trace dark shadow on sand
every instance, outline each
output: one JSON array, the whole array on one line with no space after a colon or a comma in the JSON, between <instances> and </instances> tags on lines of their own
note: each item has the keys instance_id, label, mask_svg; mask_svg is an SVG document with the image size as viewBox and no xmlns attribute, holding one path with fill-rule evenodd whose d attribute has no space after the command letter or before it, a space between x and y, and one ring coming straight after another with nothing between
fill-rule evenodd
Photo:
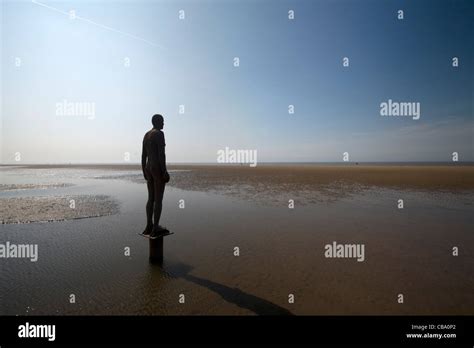
<instances>
[{"instance_id":1,"label":"dark shadow on sand","mask_svg":"<svg viewBox=\"0 0 474 348\"><path fill-rule=\"evenodd\" d=\"M173 278L180 278L206 288L220 295L227 302L233 303L242 308L248 309L258 315L293 315L290 311L271 302L253 295L244 292L239 289L230 287L202 278L189 274L192 269L191 266L180 263L178 264L162 265L163 271Z\"/></svg>"}]
</instances>

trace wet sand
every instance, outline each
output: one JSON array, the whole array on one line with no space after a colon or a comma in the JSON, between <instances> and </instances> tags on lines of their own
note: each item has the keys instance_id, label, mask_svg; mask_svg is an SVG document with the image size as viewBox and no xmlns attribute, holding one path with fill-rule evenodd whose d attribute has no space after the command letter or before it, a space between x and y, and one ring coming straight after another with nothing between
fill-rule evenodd
<instances>
[{"instance_id":1,"label":"wet sand","mask_svg":"<svg viewBox=\"0 0 474 348\"><path fill-rule=\"evenodd\" d=\"M60 188L65 187L72 186L72 184L62 183L53 183L51 184L9 184L11 185L0 184L0 191L9 191L24 190L41 189Z\"/></svg>"},{"instance_id":2,"label":"wet sand","mask_svg":"<svg viewBox=\"0 0 474 348\"><path fill-rule=\"evenodd\" d=\"M53 172L53 182L59 177L75 186L41 191L41 195L75 194L106 195L120 202L120 210L116 215L43 224L38 223L2 225L2 238L11 242L38 243L39 257L37 264L22 260L3 260L4 269L0 286L6 304L0 310L6 314L150 314L182 315L219 314L243 315L266 314L328 315L391 314L474 314L474 236L472 232L474 199L473 166L405 166L389 168L377 166L325 167L292 166L254 168L170 165L172 180L165 193L162 223L176 233L165 240L165 261L162 267L148 263L148 240L136 235L143 229L146 190L139 167L102 168L42 168L0 169L9 185L19 178L40 183ZM324 246L334 241L341 243L364 243L366 252L364 263L352 259L332 259L324 257ZM288 209L288 200L299 192L303 203L296 200L295 209ZM401 196L405 202L404 210L397 209L396 202ZM73 305L67 301L71 292L77 296L77 303ZM459 246L459 256L452 256L452 246ZM186 304L180 304L177 297L186 294ZM405 303L397 304L397 296L404 294ZM288 303L288 294L295 294L295 303ZM233 254L235 246L240 247L240 257ZM178 203L183 198L187 204L181 210ZM124 255L124 247L130 247L131 256ZM28 197L31 193L22 189L21 197ZM328 198L309 200L314 195Z\"/></svg>"},{"instance_id":3,"label":"wet sand","mask_svg":"<svg viewBox=\"0 0 474 348\"><path fill-rule=\"evenodd\" d=\"M226 180L227 182L237 180L241 181L256 180L257 178L270 184L286 183L305 184L325 184L340 180L369 185L413 187L419 188L438 189L474 188L474 164L449 164L441 165L419 164L388 165L380 164L351 164L260 164L256 167L250 167L246 165L219 165L207 164L203 165L185 164L174 164L168 165L168 170L191 171L200 175L198 182L203 177L212 178L207 185ZM132 171L141 170L141 166L137 164L111 164L109 165L46 165L0 166L0 170L12 170L16 168L31 169L73 169L117 171ZM193 185L199 183L193 181Z\"/></svg>"},{"instance_id":4,"label":"wet sand","mask_svg":"<svg viewBox=\"0 0 474 348\"><path fill-rule=\"evenodd\" d=\"M173 171L169 185L184 190L210 192L232 196L264 204L283 204L291 199L302 205L320 202L329 202L356 194L360 194L367 190L379 187L395 189L407 191L414 190L429 192L455 192L461 194L474 189L474 166L440 166L414 165L392 166L370 165L273 165L265 164L252 168L247 166L223 165L173 165L169 167ZM128 180L139 183L146 183L139 171L135 174L104 175L98 179L119 179ZM112 167L108 169L131 169L124 166ZM141 168L134 166L137 170Z\"/></svg>"},{"instance_id":5,"label":"wet sand","mask_svg":"<svg viewBox=\"0 0 474 348\"><path fill-rule=\"evenodd\" d=\"M0 224L46 222L96 217L117 214L119 210L119 203L107 196L101 195L76 195L72 196L58 196L36 197L24 197L6 198L0 200Z\"/></svg>"},{"instance_id":6,"label":"wet sand","mask_svg":"<svg viewBox=\"0 0 474 348\"><path fill-rule=\"evenodd\" d=\"M323 165L317 164L260 164L256 167L250 167L246 165L200 165L178 164L167 165L169 170L184 172L192 171L191 181L187 180L189 187L186 189L192 189L197 185L207 188L235 183L240 184L265 183L271 185L305 185L320 186L338 182L343 182L371 186L429 189L474 189L474 164L419 165L415 164L393 165L381 165L359 164L344 164ZM120 164L112 164L110 165L29 165L14 167L27 169L74 169L116 171L141 171L141 166L137 164L124 165ZM13 167L0 166L0 170L8 170ZM178 182L177 185L184 187L184 183Z\"/></svg>"},{"instance_id":7,"label":"wet sand","mask_svg":"<svg viewBox=\"0 0 474 348\"><path fill-rule=\"evenodd\" d=\"M457 191L474 189L474 167L410 166L357 166L353 165L327 166L303 165L264 165L254 168L239 166L206 166L196 167L191 171L184 171L179 173L171 184L181 189L192 190L209 191L234 195L250 200L256 200L266 203L272 202L282 204L291 198L300 204L315 203L319 201L329 201L353 195L375 187L393 188L407 190L442 190ZM184 166L179 169L190 169Z\"/></svg>"}]
</instances>

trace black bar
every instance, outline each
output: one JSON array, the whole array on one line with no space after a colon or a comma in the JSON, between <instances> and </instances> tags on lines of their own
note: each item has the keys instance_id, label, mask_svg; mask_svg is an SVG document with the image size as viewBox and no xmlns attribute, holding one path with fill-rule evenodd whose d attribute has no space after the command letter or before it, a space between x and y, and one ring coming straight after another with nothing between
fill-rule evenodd
<instances>
[{"instance_id":1,"label":"black bar","mask_svg":"<svg viewBox=\"0 0 474 348\"><path fill-rule=\"evenodd\" d=\"M257 316L253 317L237 316L232 317L208 316L85 316L0 316L0 344L2 348L15 344L84 344L88 343L107 344L193 344L264 343L293 344L313 343L332 344L401 344L432 346L441 344L446 346L461 345L472 347L474 342L474 321L472 316ZM49 342L47 338L18 338L19 326L27 323L36 325L55 324L55 342ZM416 333L456 334L456 338L407 338L407 334ZM413 329L412 325L435 325L428 330Z\"/></svg>"}]
</instances>

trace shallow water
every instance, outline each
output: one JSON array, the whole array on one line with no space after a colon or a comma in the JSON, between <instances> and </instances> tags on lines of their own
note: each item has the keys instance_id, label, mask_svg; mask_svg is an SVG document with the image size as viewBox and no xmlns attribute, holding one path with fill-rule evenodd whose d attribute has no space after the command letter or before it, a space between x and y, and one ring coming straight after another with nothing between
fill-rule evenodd
<instances>
[{"instance_id":1,"label":"shallow water","mask_svg":"<svg viewBox=\"0 0 474 348\"><path fill-rule=\"evenodd\" d=\"M474 310L474 274L473 193L402 191L374 187L333 201L320 202L288 209L287 205L265 205L231 196L183 190L167 186L161 222L176 234L165 238L165 260L162 267L148 262L148 240L138 236L145 224L146 185L129 180L140 172L67 169L19 169L0 171L1 184L56 183L70 183L74 186L42 189L0 192L0 197L86 194L109 195L120 202L120 213L113 216L48 223L0 225L1 242L39 244L39 260L35 263L22 259L0 259L2 266L0 285L2 296L0 314L338 314L472 314ZM334 242L365 244L365 262L358 262L353 259L329 259L324 257L324 245ZM400 198L404 198L405 208L398 210L395 202ZM395 297L400 293L404 294L405 304L398 304ZM459 257L452 256L452 246L460 247ZM295 303L288 303L288 294L295 294ZM179 199L185 199L185 209L179 209ZM241 256L234 256L234 247L239 247ZM185 303L179 303L179 294L185 294ZM76 304L69 303L71 293L75 295ZM130 248L131 256L125 256L124 248ZM98 175L108 179L97 180Z\"/></svg>"}]
</instances>

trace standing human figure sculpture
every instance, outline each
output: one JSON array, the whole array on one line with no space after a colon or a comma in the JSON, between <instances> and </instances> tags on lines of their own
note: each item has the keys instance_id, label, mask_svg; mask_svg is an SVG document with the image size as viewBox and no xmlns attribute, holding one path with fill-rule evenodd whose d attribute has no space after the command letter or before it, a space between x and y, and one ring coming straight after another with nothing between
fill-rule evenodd
<instances>
[{"instance_id":1,"label":"standing human figure sculpture","mask_svg":"<svg viewBox=\"0 0 474 348\"><path fill-rule=\"evenodd\" d=\"M164 133L162 131L164 124L164 119L162 115L156 114L152 118L153 128L145 134L143 139L142 156L142 168L144 177L147 182L148 196L148 200L146 206L147 224L145 229L143 235L153 238L168 234L168 230L159 225L162 209L162 204L166 182L167 184L170 179L166 166L165 145Z\"/></svg>"}]
</instances>

